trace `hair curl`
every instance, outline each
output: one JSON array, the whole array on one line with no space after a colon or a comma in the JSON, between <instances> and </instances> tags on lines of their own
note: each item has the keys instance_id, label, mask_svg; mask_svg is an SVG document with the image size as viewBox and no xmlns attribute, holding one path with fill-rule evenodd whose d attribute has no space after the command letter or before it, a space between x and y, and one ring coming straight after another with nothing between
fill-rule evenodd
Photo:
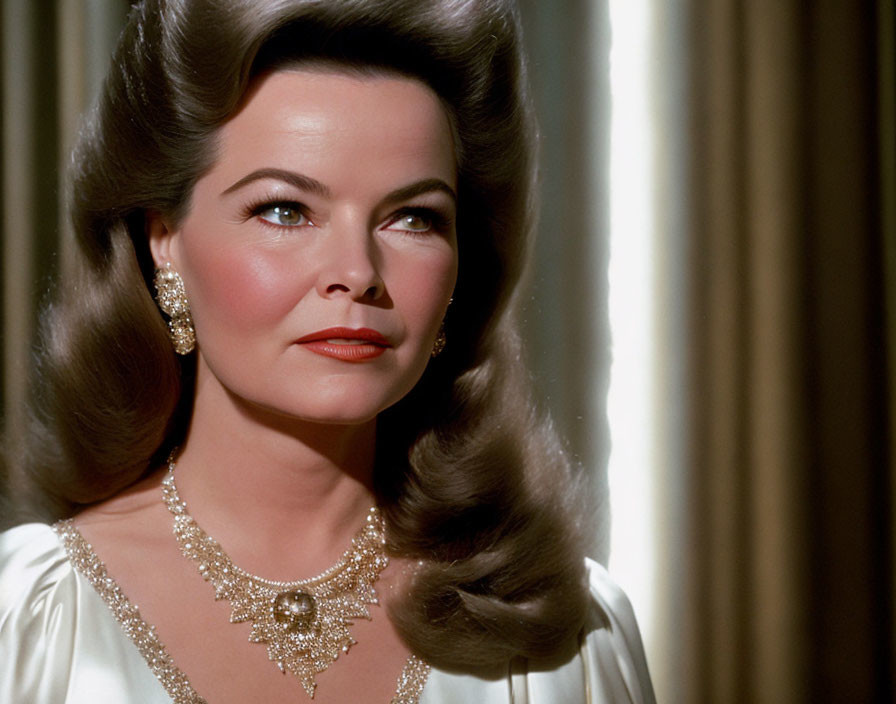
<instances>
[{"instance_id":1,"label":"hair curl","mask_svg":"<svg viewBox=\"0 0 896 704\"><path fill-rule=\"evenodd\" d=\"M585 604L581 512L575 499L577 479L549 422L534 409L516 328L513 301L530 249L534 217L534 127L519 39L519 17L510 0L146 0L133 6L98 104L82 130L72 161L70 206L79 253L42 321L28 437L21 463L32 503L52 518L113 495L146 474L183 434L192 398L193 363L175 358L149 290L152 263L145 234L146 212L162 213L175 222L185 214L195 182L215 161L215 133L239 105L254 74L294 62L328 62L350 71L393 71L423 80L440 95L455 129L458 148L459 280L445 326L450 344L407 397L380 415L375 482L388 520L390 551L422 561L409 597L390 614L409 646L434 664L468 669L502 663L517 655L546 656L581 626Z\"/></svg>"}]
</instances>

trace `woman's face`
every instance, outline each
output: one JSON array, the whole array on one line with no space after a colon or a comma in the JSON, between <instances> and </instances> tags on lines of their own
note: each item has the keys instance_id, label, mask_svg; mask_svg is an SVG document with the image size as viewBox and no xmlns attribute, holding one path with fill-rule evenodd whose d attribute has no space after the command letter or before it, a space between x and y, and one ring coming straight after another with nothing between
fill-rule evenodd
<instances>
[{"instance_id":1,"label":"woman's face","mask_svg":"<svg viewBox=\"0 0 896 704\"><path fill-rule=\"evenodd\" d=\"M176 226L151 217L150 242L157 265L169 261L183 278L197 334L199 399L208 383L255 407L310 421L345 424L366 422L406 394L418 380L426 366L457 277L455 150L448 119L438 97L420 81L388 74L362 77L332 70L310 68L278 71L258 79L239 112L220 129L215 166L197 181L187 216Z\"/></svg>"}]
</instances>

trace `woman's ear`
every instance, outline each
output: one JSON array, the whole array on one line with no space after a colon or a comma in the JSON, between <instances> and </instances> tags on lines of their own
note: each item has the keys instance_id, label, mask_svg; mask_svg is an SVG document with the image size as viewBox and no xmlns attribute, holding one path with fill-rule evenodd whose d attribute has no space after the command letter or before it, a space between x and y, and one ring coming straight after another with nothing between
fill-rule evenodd
<instances>
[{"instance_id":1,"label":"woman's ear","mask_svg":"<svg viewBox=\"0 0 896 704\"><path fill-rule=\"evenodd\" d=\"M172 227L167 219L157 212L147 211L145 229L151 254L157 268L169 262L176 266L174 251L176 247L174 243L179 232Z\"/></svg>"}]
</instances>

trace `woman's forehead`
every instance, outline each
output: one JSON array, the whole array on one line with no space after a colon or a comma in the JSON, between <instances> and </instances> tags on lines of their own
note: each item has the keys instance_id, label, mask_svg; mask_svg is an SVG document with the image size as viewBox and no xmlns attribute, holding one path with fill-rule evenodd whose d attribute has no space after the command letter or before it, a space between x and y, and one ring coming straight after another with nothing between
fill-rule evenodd
<instances>
[{"instance_id":1,"label":"woman's forehead","mask_svg":"<svg viewBox=\"0 0 896 704\"><path fill-rule=\"evenodd\" d=\"M301 66L263 74L255 80L240 110L222 127L217 139L217 154L223 166L267 168L322 168L369 169L428 172L414 175L442 178L455 187L456 175L455 146L449 119L442 102L432 89L419 80L391 73L362 74L318 66Z\"/></svg>"}]
</instances>

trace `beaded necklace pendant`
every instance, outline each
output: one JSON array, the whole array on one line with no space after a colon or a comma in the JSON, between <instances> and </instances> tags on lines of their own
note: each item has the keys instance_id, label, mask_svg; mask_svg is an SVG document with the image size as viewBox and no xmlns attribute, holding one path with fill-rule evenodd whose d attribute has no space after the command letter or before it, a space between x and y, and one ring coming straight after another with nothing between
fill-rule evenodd
<instances>
[{"instance_id":1,"label":"beaded necklace pendant","mask_svg":"<svg viewBox=\"0 0 896 704\"><path fill-rule=\"evenodd\" d=\"M325 670L355 643L349 630L354 618L371 619L369 605L378 603L374 585L388 561L385 551L385 525L379 509L372 507L361 530L353 539L350 547L336 564L316 577L290 582L268 580L248 573L235 565L216 541L205 533L189 514L185 502L180 499L174 481L174 461L169 459L169 471L163 482L163 494L166 505L174 517L174 534L183 555L195 563L203 578L214 587L216 600L226 599L231 605L231 623L252 621L249 641L266 644L268 656L283 672L290 672L298 678L308 695L313 698L316 686L315 676Z\"/></svg>"}]
</instances>

